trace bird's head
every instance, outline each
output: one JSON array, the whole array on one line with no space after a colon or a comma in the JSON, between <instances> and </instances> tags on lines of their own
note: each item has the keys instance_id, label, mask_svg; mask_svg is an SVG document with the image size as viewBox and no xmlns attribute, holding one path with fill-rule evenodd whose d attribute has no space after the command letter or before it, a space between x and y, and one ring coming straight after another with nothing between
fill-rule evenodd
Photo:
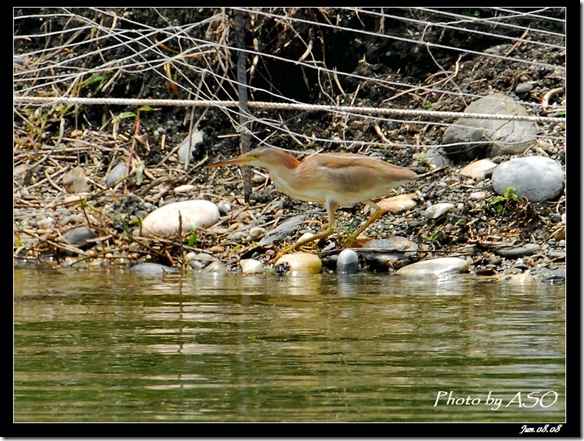
<instances>
[{"instance_id":1,"label":"bird's head","mask_svg":"<svg viewBox=\"0 0 584 441\"><path fill-rule=\"evenodd\" d=\"M208 165L211 168L232 165L255 165L265 168L269 170L276 169L283 166L286 167L296 167L298 160L285 152L274 148L266 147L259 147L232 159Z\"/></svg>"}]
</instances>

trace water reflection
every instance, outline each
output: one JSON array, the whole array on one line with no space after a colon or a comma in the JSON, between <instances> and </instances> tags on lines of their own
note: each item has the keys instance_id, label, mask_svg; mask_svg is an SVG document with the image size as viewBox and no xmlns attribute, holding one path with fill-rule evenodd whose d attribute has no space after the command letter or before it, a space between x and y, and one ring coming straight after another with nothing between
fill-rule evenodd
<instances>
[{"instance_id":1,"label":"water reflection","mask_svg":"<svg viewBox=\"0 0 584 441\"><path fill-rule=\"evenodd\" d=\"M563 421L565 409L564 286L513 286L464 278L436 280L413 280L385 274L329 275L298 277L191 274L166 276L162 279L142 279L125 270L91 272L67 270L36 271L16 269L15 274L15 421ZM508 403L518 394L535 391L557 391L558 399L551 407L523 408L514 403L495 412L483 404L489 392ZM440 391L481 398L483 406L434 405Z\"/></svg>"}]
</instances>

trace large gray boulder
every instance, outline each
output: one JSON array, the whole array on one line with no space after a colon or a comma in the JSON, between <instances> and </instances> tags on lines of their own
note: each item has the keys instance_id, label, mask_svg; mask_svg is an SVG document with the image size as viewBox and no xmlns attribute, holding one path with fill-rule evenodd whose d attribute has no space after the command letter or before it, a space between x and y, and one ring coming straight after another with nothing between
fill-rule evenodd
<instances>
[{"instance_id":1,"label":"large gray boulder","mask_svg":"<svg viewBox=\"0 0 584 441\"><path fill-rule=\"evenodd\" d=\"M512 155L521 154L536 141L537 129L533 122L477 118L461 118L445 131L442 142L442 149L449 158L455 160L464 160L502 155ZM501 93L496 93L479 99L471 104L465 109L465 113L508 115L527 115L526 109L512 98Z\"/></svg>"},{"instance_id":2,"label":"large gray boulder","mask_svg":"<svg viewBox=\"0 0 584 441\"><path fill-rule=\"evenodd\" d=\"M494 189L498 194L503 195L507 187L514 187L519 198L525 197L531 201L539 201L554 200L558 198L562 192L564 184L564 172L559 164L550 158L538 156L529 156L531 157L516 158L502 163L497 166L493 172L491 180Z\"/></svg>"}]
</instances>

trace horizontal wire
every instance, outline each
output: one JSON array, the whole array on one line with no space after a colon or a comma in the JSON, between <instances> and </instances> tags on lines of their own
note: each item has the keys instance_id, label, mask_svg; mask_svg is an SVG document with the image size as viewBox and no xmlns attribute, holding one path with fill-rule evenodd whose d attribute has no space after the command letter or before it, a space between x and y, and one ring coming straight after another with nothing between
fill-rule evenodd
<instances>
[{"instance_id":1,"label":"horizontal wire","mask_svg":"<svg viewBox=\"0 0 584 441\"><path fill-rule=\"evenodd\" d=\"M279 57L272 54L267 54L253 50L245 50L243 51L253 56L259 56L269 58L302 66L307 68L334 75L339 75L359 79L365 81L374 81L377 83L391 87L405 87L412 88L411 84L396 82L372 78L362 75L357 75L338 71L306 62L287 59L283 57ZM154 50L162 56L158 63L152 61L138 62L134 63L136 66L145 64L153 69L162 65L168 62L176 63L178 61L175 58L166 56L166 55L160 52L156 45L148 46L135 39L137 44L141 44L146 48L132 56L140 55L148 50ZM433 87L423 86L418 86L414 89L426 92L466 96L470 98L480 98L480 95L456 92ZM190 41L200 44L199 51L204 47L216 48L219 47L226 50L233 50L233 48L227 45L222 45L215 42L191 38ZM111 47L109 49L127 44L126 40L122 40L119 44ZM99 68L96 68L86 72L90 73L99 71ZM24 81L28 81L17 78L16 77L15 82ZM525 105L534 106L534 103L524 103ZM284 16L279 16L272 14L273 17L277 17L284 18ZM148 27L149 30L153 32L155 28ZM108 63L111 68L114 62ZM206 52L200 52L196 55L204 54ZM143 35L141 38L143 39L148 37ZM280 95L281 99L288 99ZM316 24L315 22L307 21L310 23ZM169 31L170 36L175 35L170 32ZM554 66L558 67L562 70L562 66ZM118 36L113 33L114 38ZM116 61L120 64L120 59ZM127 65L123 68L128 69ZM106 50L108 48L104 48L102 51ZM34 88L30 88L26 90L31 90ZM509 59L513 61L517 59ZM111 29L105 28L106 29L111 31ZM36 87L42 87L42 85Z\"/></svg>"},{"instance_id":2,"label":"horizontal wire","mask_svg":"<svg viewBox=\"0 0 584 441\"><path fill-rule=\"evenodd\" d=\"M301 103L278 103L272 102L250 101L248 104L249 108L279 110L324 111L338 113L344 113L351 112L356 113L410 116L422 116L432 118L458 118L540 122L553 123L565 123L565 119L558 117L546 117L523 115L510 115L456 112L432 111L413 109L386 108L374 107L335 106L331 105L316 105ZM141 106L145 105L158 106L220 107L236 107L240 105L238 101L204 100L162 99L105 98L59 97L14 96L14 103L52 104L64 103L68 104Z\"/></svg>"},{"instance_id":3,"label":"horizontal wire","mask_svg":"<svg viewBox=\"0 0 584 441\"><path fill-rule=\"evenodd\" d=\"M112 17L115 23L109 28L87 17L82 17L72 12L61 15L82 20L85 26L48 33L14 37L18 39L52 37L61 34L63 41L76 32L89 29L95 40L105 42L99 49L77 59L57 57L59 61L45 60L34 68L24 71L27 56L44 58L45 52L50 56L65 50L73 55L76 48L86 46L90 40L75 40L63 45L15 56L15 65L21 63L21 70L15 69L13 84L20 87L15 89L14 104L50 105L58 103L94 105L215 107L225 113L235 130L239 132L237 101L220 101L212 99L218 92L210 86L218 88L228 96L234 96L227 90L238 83L210 64L208 54L222 51L226 54L235 53L236 49L229 45L207 39L194 38L189 34L195 26L202 26L201 22L157 28L118 15L108 9L90 8L95 12ZM408 124L449 125L453 123L386 119L379 116L418 117L429 119L474 118L565 124L564 117L546 117L522 115L471 114L463 112L446 112L421 109L407 109L329 105L313 105L300 102L273 91L251 86L252 90L268 94L281 102L248 101L250 109L326 112L342 115L346 118L367 118L371 122ZM88 98L74 97L73 88L90 75L113 70L117 72L136 73L151 71L193 96L206 99L187 100L118 98ZM351 78L392 89L407 88L395 96L406 93L431 93L477 99L483 96L438 88L443 79L427 87L338 71L327 67L314 59L293 60L257 50L245 49L247 55L281 61L315 71L319 74ZM340 143L351 145L388 145L381 143L336 138L324 139L288 130L285 121L250 115L252 121L274 131L292 135L304 140ZM71 64L95 55L107 57L108 51L127 46L132 53L121 59L112 59L101 65L85 70ZM386 38L401 39L372 32L353 29L262 11L266 15L292 23L298 21L317 26L327 26L337 30ZM57 86L69 84L66 91L59 97L24 95L53 85L53 95ZM493 57L509 62L520 62L560 69L560 76L565 67L498 55ZM463 53L472 53L463 48L444 45L440 46L418 40L400 38L405 42L424 46L445 48ZM461 23L477 24L475 18L429 9L433 14L449 14L448 17ZM167 77L160 68L170 63L187 86ZM413 21L418 25L451 28L455 22ZM180 48L179 52L171 56L163 44L175 38ZM227 19L227 13L219 12L203 20L206 24ZM563 35L526 27L516 26L520 30L529 30L531 38L536 32L565 38ZM508 37L512 41L527 45L532 44L547 45L547 43ZM189 57L201 57L206 67L189 64ZM376 11L360 8L350 8L360 14L379 15ZM136 28L129 30L114 26L117 19ZM193 79L193 72L204 78L213 78L196 85ZM424 147L423 144L407 144L391 143L392 146ZM406 21L411 20L383 13L382 17ZM473 34L485 32L453 27L459 31ZM517 101L522 104L540 109L541 105L537 103ZM549 105L548 110L562 111L563 107ZM513 25L497 21L496 26L500 27ZM493 26L490 18L479 23ZM257 141L264 143L273 133L263 140L252 134ZM500 34L486 32L494 37L508 38ZM489 57L489 53L475 52L482 57ZM257 14L257 9L240 9ZM522 17L529 14L510 11ZM194 47L183 49L183 44L190 44ZM508 17L492 17L502 21ZM564 47L551 44L552 49ZM48 19L56 14L45 14Z\"/></svg>"}]
</instances>

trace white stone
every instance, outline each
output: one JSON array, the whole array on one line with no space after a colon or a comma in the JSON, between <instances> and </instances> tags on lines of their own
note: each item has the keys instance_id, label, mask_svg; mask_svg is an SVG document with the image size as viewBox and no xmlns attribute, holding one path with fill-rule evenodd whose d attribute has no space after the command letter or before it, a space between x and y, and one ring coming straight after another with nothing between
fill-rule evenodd
<instances>
[{"instance_id":1,"label":"white stone","mask_svg":"<svg viewBox=\"0 0 584 441\"><path fill-rule=\"evenodd\" d=\"M196 190L196 186L195 186L191 184L184 184L186 185L182 185L175 187L173 191L178 194L183 193L187 193Z\"/></svg>"},{"instance_id":2,"label":"white stone","mask_svg":"<svg viewBox=\"0 0 584 441\"><path fill-rule=\"evenodd\" d=\"M191 200L167 204L157 209L146 216L143 221L141 234L146 237L161 236L167 236L177 234L179 230L179 224L182 233L186 233L194 231L198 228L206 228L216 223L219 219L219 211L215 203L204 200ZM182 219L182 223L179 222L179 214Z\"/></svg>"},{"instance_id":3,"label":"white stone","mask_svg":"<svg viewBox=\"0 0 584 441\"><path fill-rule=\"evenodd\" d=\"M486 176L492 172L498 165L492 161L488 159L480 159L482 160L475 161L465 166L459 173L464 176L468 176L477 180L484 180Z\"/></svg>"},{"instance_id":4,"label":"white stone","mask_svg":"<svg viewBox=\"0 0 584 441\"><path fill-rule=\"evenodd\" d=\"M474 192L469 194L469 198L473 200L480 200L485 199L487 195L486 192L482 191L477 191L479 192Z\"/></svg>"},{"instance_id":5,"label":"white stone","mask_svg":"<svg viewBox=\"0 0 584 441\"><path fill-rule=\"evenodd\" d=\"M384 210L395 214L414 208L417 204L413 198L417 195L414 193L407 194L403 194L388 198L383 199L376 204Z\"/></svg>"},{"instance_id":6,"label":"white stone","mask_svg":"<svg viewBox=\"0 0 584 441\"><path fill-rule=\"evenodd\" d=\"M192 151L195 149L196 144L200 143L203 139L204 132L197 130L191 134L190 141L188 134L185 138L180 145L178 152L178 156L180 163L184 165L188 164L191 158Z\"/></svg>"},{"instance_id":7,"label":"white stone","mask_svg":"<svg viewBox=\"0 0 584 441\"><path fill-rule=\"evenodd\" d=\"M242 273L247 274L252 274L263 273L264 269L263 264L259 261L255 259L242 259L240 262L240 266L242 270Z\"/></svg>"},{"instance_id":8,"label":"white stone","mask_svg":"<svg viewBox=\"0 0 584 441\"><path fill-rule=\"evenodd\" d=\"M425 216L430 219L436 219L444 214L454 208L454 205L450 203L439 203L431 206L426 209L424 213Z\"/></svg>"},{"instance_id":9,"label":"white stone","mask_svg":"<svg viewBox=\"0 0 584 441\"><path fill-rule=\"evenodd\" d=\"M396 271L396 275L412 277L431 276L440 276L452 273L458 273L467 269L469 265L467 261L459 258L449 257L444 258L440 258L417 262L413 264L403 267Z\"/></svg>"}]
</instances>

